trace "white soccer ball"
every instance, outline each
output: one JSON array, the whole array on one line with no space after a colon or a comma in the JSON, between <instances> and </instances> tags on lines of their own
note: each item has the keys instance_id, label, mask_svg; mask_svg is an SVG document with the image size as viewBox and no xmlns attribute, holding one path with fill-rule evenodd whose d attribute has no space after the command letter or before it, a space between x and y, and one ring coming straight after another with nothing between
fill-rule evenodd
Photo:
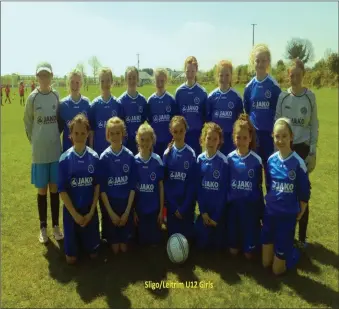
<instances>
[{"instance_id":1,"label":"white soccer ball","mask_svg":"<svg viewBox=\"0 0 339 309\"><path fill-rule=\"evenodd\" d=\"M173 263L180 264L184 263L187 260L189 252L189 245L187 240L185 236L179 233L174 233L176 234L171 235L167 243L167 253L169 258Z\"/></svg>"}]
</instances>

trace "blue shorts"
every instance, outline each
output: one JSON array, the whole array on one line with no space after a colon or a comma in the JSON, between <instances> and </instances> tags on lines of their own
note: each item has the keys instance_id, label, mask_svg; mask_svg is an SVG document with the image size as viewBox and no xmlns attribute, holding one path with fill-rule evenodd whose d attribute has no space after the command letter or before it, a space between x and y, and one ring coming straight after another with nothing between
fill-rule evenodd
<instances>
[{"instance_id":1,"label":"blue shorts","mask_svg":"<svg viewBox=\"0 0 339 309\"><path fill-rule=\"evenodd\" d=\"M76 223L71 215L64 205L63 212L64 240L64 248L66 256L77 256L80 250L79 245L83 249L88 253L91 254L95 253L98 248L100 244L99 221L97 212L96 211L91 220L86 227L82 227ZM85 213L79 210L77 211L83 215L88 214L89 209Z\"/></svg>"},{"instance_id":2,"label":"blue shorts","mask_svg":"<svg viewBox=\"0 0 339 309\"><path fill-rule=\"evenodd\" d=\"M200 131L190 131L186 133L185 142L188 145L195 151L196 157L201 154L202 150L201 148L199 138L200 140Z\"/></svg>"},{"instance_id":3,"label":"blue shorts","mask_svg":"<svg viewBox=\"0 0 339 309\"><path fill-rule=\"evenodd\" d=\"M157 220L158 220L159 211L158 211L147 214L138 214L138 220L139 218L138 227L138 236L139 244L144 245L152 245L159 244L161 240L161 229L159 225Z\"/></svg>"},{"instance_id":4,"label":"blue shorts","mask_svg":"<svg viewBox=\"0 0 339 309\"><path fill-rule=\"evenodd\" d=\"M105 231L108 243L111 244L121 244L119 243L127 244L132 237L134 224L133 223L133 215L131 211L124 227L118 227L114 225L108 213L103 220L107 220L105 225L106 231ZM127 207L128 199L115 199L109 198L110 204L113 210L118 216L122 215Z\"/></svg>"},{"instance_id":5,"label":"blue shorts","mask_svg":"<svg viewBox=\"0 0 339 309\"><path fill-rule=\"evenodd\" d=\"M285 215L274 215L265 213L263 219L263 224L261 236L262 238L262 244L274 244L274 250L275 254L280 260L285 260L292 254L294 242L294 236L296 221L297 214Z\"/></svg>"},{"instance_id":6,"label":"blue shorts","mask_svg":"<svg viewBox=\"0 0 339 309\"><path fill-rule=\"evenodd\" d=\"M50 182L52 184L57 184L58 182L58 167L59 163L58 161L50 163L40 164L33 163L31 169L31 184L35 185L35 187L39 189L42 188L46 188Z\"/></svg>"},{"instance_id":7,"label":"blue shorts","mask_svg":"<svg viewBox=\"0 0 339 309\"><path fill-rule=\"evenodd\" d=\"M220 149L220 152L224 154L226 156L234 150L235 150L235 146L233 140L232 133L230 132L228 133L224 133L224 142Z\"/></svg>"},{"instance_id":8,"label":"blue shorts","mask_svg":"<svg viewBox=\"0 0 339 309\"><path fill-rule=\"evenodd\" d=\"M229 204L228 211L227 221L228 246L235 249L242 249L246 253L253 252L259 246L260 242L260 227L261 203L257 203L239 202L237 203L233 202Z\"/></svg>"},{"instance_id":9,"label":"blue shorts","mask_svg":"<svg viewBox=\"0 0 339 309\"><path fill-rule=\"evenodd\" d=\"M265 131L256 131L256 152L261 158L263 162L264 166L266 166L267 161L270 156L274 153L274 145L273 138L271 132Z\"/></svg>"}]
</instances>

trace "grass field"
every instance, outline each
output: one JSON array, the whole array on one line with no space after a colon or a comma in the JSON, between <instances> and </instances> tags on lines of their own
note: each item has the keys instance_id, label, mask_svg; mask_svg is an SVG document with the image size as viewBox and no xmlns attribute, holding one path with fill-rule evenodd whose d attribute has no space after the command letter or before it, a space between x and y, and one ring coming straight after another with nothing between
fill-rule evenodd
<instances>
[{"instance_id":1,"label":"grass field","mask_svg":"<svg viewBox=\"0 0 339 309\"><path fill-rule=\"evenodd\" d=\"M249 263L241 258L233 259L226 253L198 253L193 250L185 266L174 266L168 261L164 247L146 250L134 248L127 254L115 257L104 247L100 253L99 259L94 262L84 259L76 267L68 266L65 262L62 243L58 243L53 239L45 246L38 243L38 216L35 190L30 183L30 169L31 159L30 146L24 133L23 118L23 107L19 106L18 94L13 104L1 106L1 167L2 171L1 210L1 308L35 308L108 308L153 307L163 308L170 307L241 307L267 308L280 307L338 307L338 270L339 266L338 249L338 89L322 89L316 92L320 125L320 131L317 168L311 175L312 195L310 210L309 239L310 244L296 271L277 279L262 269L259 260ZM191 281L201 283L210 281L214 288L195 288L145 289L145 281L157 282L161 280L176 282ZM149 85L138 89L147 97L154 91ZM94 88L83 94L92 99L97 95L98 91ZM116 88L113 92L114 96L118 96L125 90ZM61 97L65 96L65 89L59 89ZM168 90L174 92L174 86ZM242 94L244 89L238 89ZM206 89L212 90L213 86Z\"/></svg>"}]
</instances>

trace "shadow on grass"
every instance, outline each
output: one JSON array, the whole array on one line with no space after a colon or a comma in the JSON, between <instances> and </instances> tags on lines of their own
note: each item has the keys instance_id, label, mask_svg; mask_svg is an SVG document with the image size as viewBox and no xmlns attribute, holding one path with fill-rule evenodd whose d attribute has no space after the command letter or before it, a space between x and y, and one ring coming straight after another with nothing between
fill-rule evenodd
<instances>
[{"instance_id":1,"label":"shadow on grass","mask_svg":"<svg viewBox=\"0 0 339 309\"><path fill-rule=\"evenodd\" d=\"M50 276L64 285L72 281L77 283L77 291L82 300L86 303L90 303L95 299L102 296L106 297L107 305L111 308L131 308L131 302L128 297L124 295L124 290L131 284L140 283L144 285L146 281L159 282L166 279L169 272L176 274L179 281L199 281L194 272L196 266L220 274L221 279L230 284L238 284L241 280L240 275L250 276L260 285L273 292L280 290L282 282L294 290L301 298L314 305L324 304L331 307L338 304L338 293L321 283L300 275L295 270L281 277L276 277L269 271L263 270L259 254L253 261L248 261L242 256L235 258L231 257L227 252L202 252L191 247L189 258L184 265L175 265L168 260L166 249L166 234L162 244L155 248L143 248L133 245L128 253L116 255L115 257L107 245L102 245L97 259L93 261L84 255L75 266L66 265L63 249L63 244L59 242L60 248L51 241L47 246L47 252L45 256L49 263ZM312 263L312 258L325 265L330 265L338 269L338 255L319 244L310 244L308 251L309 259L304 255L298 268L316 273L322 271ZM140 298L145 293L149 293L160 300L168 297L169 289L146 289L140 292Z\"/></svg>"}]
</instances>

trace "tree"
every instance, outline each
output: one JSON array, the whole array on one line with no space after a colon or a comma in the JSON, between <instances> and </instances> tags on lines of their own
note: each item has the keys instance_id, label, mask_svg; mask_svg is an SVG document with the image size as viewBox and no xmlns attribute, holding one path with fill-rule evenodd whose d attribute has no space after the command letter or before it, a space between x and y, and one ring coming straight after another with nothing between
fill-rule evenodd
<instances>
[{"instance_id":1,"label":"tree","mask_svg":"<svg viewBox=\"0 0 339 309\"><path fill-rule=\"evenodd\" d=\"M88 62L89 64L92 68L93 76L95 80L98 75L98 72L101 66L101 64L97 57L95 56L94 56L90 58Z\"/></svg>"},{"instance_id":2,"label":"tree","mask_svg":"<svg viewBox=\"0 0 339 309\"><path fill-rule=\"evenodd\" d=\"M152 76L153 76L153 69L151 68L145 68L140 71L142 71L147 73Z\"/></svg>"},{"instance_id":3,"label":"tree","mask_svg":"<svg viewBox=\"0 0 339 309\"><path fill-rule=\"evenodd\" d=\"M286 58L290 60L292 60L298 58L303 61L304 64L308 63L306 62L311 62L314 58L314 49L312 44L310 40L306 39L296 38L292 38L291 40L287 42L286 49Z\"/></svg>"},{"instance_id":4,"label":"tree","mask_svg":"<svg viewBox=\"0 0 339 309\"><path fill-rule=\"evenodd\" d=\"M323 59L321 59L317 62L316 62L312 69L312 70L317 71L325 71L327 67L326 66L326 61Z\"/></svg>"},{"instance_id":5,"label":"tree","mask_svg":"<svg viewBox=\"0 0 339 309\"><path fill-rule=\"evenodd\" d=\"M338 53L332 53L328 58L326 63L329 70L332 74L339 74L339 57Z\"/></svg>"},{"instance_id":6,"label":"tree","mask_svg":"<svg viewBox=\"0 0 339 309\"><path fill-rule=\"evenodd\" d=\"M81 72L82 76L85 76L86 75L85 71L85 67L84 63L81 62L77 64L76 69Z\"/></svg>"}]
</instances>

